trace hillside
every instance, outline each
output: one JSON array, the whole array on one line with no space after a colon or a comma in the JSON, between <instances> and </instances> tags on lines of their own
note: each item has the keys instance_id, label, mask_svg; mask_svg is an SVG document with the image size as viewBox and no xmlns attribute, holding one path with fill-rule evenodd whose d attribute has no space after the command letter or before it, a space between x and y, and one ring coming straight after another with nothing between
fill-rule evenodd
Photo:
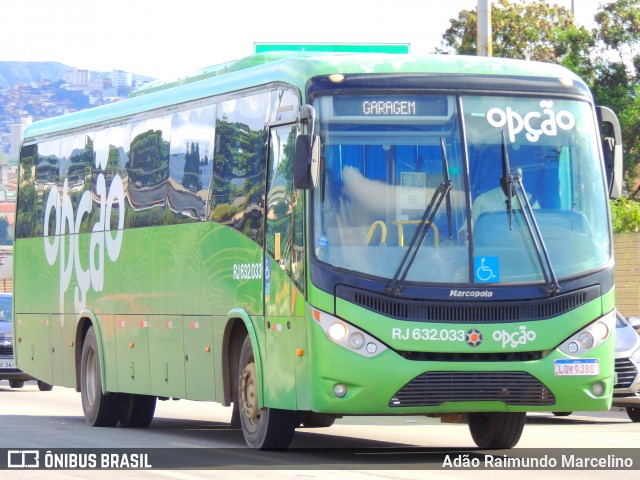
<instances>
[{"instance_id":1,"label":"hillside","mask_svg":"<svg viewBox=\"0 0 640 480\"><path fill-rule=\"evenodd\" d=\"M53 82L63 79L65 73L73 68L61 63L55 62L31 62L9 61L0 61L0 87L11 87L18 83L23 83L40 82L47 79Z\"/></svg>"},{"instance_id":2,"label":"hillside","mask_svg":"<svg viewBox=\"0 0 640 480\"><path fill-rule=\"evenodd\" d=\"M135 86L153 79L147 77L125 72L124 83L113 84L112 72L100 72L90 71L87 76L64 78L66 73L74 68L58 62L36 62L0 61L0 154L9 154L9 161L17 160L16 142L11 133L11 125L22 123L26 119L36 121L84 109L125 98ZM79 78L86 83L77 83ZM91 82L85 82L89 75Z\"/></svg>"}]
</instances>

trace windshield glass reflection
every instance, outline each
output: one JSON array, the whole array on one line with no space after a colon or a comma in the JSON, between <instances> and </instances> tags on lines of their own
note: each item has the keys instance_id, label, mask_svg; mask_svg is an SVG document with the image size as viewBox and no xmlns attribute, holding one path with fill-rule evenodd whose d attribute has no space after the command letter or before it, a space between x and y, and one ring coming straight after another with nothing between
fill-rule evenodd
<instances>
[{"instance_id":1,"label":"windshield glass reflection","mask_svg":"<svg viewBox=\"0 0 640 480\"><path fill-rule=\"evenodd\" d=\"M450 208L439 208L406 276L406 282L467 283L543 282L550 263L541 261L523 217L523 209L514 196L510 204L501 181L503 146L511 162L511 174L520 177L555 273L560 279L590 270L607 263L610 254L604 183L599 164L594 119L588 104L575 101L512 97L469 96L461 98L466 141L462 143L460 111L455 97L439 95L381 96L347 95L317 99L314 105L319 114L324 171L314 192L313 231L316 258L327 264L362 275L393 279L419 222L443 178L442 143L447 157L450 182Z\"/></svg>"},{"instance_id":2,"label":"windshield glass reflection","mask_svg":"<svg viewBox=\"0 0 640 480\"><path fill-rule=\"evenodd\" d=\"M452 184L450 195L451 210L440 208L407 276L408 281L446 282L451 280L464 281L468 278L468 253L466 239L457 235L465 223L465 201L461 146L455 102L453 96L415 96L373 101L364 96L324 97L317 102L316 109L320 111L324 167L324 175L315 193L315 221L316 253L319 259L340 268L391 279L400 265L412 236L443 177L442 146L444 142L449 164L449 174ZM372 115L371 103L377 106ZM333 98L339 98L339 103L332 103ZM404 110L401 105L412 105Z\"/></svg>"},{"instance_id":3,"label":"windshield glass reflection","mask_svg":"<svg viewBox=\"0 0 640 480\"><path fill-rule=\"evenodd\" d=\"M545 269L561 278L588 271L605 263L609 257L609 241L605 192L598 154L594 118L587 103L565 100L554 100L501 97L463 97L469 159L474 256L474 282L523 282L544 280ZM537 225L532 232L525 219L524 196L519 199L510 195L505 188L504 158L508 158L512 175L520 179ZM536 247L533 237L537 228L542 239L541 248ZM489 280L486 269L490 269L493 276ZM477 271L484 263L485 269ZM547 251L549 259L543 257Z\"/></svg>"}]
</instances>

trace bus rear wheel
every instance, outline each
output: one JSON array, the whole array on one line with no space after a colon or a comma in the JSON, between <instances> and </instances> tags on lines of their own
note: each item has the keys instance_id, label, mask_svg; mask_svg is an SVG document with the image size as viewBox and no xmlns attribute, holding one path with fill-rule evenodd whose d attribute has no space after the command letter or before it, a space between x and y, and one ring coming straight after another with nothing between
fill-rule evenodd
<instances>
[{"instance_id":1,"label":"bus rear wheel","mask_svg":"<svg viewBox=\"0 0 640 480\"><path fill-rule=\"evenodd\" d=\"M478 412L478 413L468 413L468 424L471 435L474 441L478 447L486 449L508 449L513 447L518 443L525 425L526 417L526 412Z\"/></svg>"},{"instance_id":2,"label":"bus rear wheel","mask_svg":"<svg viewBox=\"0 0 640 480\"><path fill-rule=\"evenodd\" d=\"M237 386L237 397L239 405L239 417L244 437L249 447L261 449L283 449L288 447L292 441L296 426L300 423L298 412L271 408L259 408L258 380L254 354L250 339L246 337L243 344L239 359Z\"/></svg>"},{"instance_id":3,"label":"bus rear wheel","mask_svg":"<svg viewBox=\"0 0 640 480\"><path fill-rule=\"evenodd\" d=\"M97 341L94 329L92 325L87 332L83 346L81 360L80 382L82 405L86 423L91 426L98 427L112 427L116 425L119 419L121 399L120 395L116 394L106 394L102 392L101 381L101 372Z\"/></svg>"},{"instance_id":4,"label":"bus rear wheel","mask_svg":"<svg viewBox=\"0 0 640 480\"><path fill-rule=\"evenodd\" d=\"M146 428L151 424L155 411L157 397L153 396L133 394L123 394L122 401L120 409L119 422L122 427L133 428Z\"/></svg>"}]
</instances>

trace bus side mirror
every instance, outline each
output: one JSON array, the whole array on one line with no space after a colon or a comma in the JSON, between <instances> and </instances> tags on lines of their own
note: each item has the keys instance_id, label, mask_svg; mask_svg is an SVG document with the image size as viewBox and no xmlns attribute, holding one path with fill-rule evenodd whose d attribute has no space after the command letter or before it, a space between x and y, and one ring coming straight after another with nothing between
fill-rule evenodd
<instances>
[{"instance_id":1,"label":"bus side mirror","mask_svg":"<svg viewBox=\"0 0 640 480\"><path fill-rule=\"evenodd\" d=\"M597 106L596 111L601 130L602 146L609 193L611 199L617 199L622 196L623 182L623 150L621 129L619 121L615 113L607 107Z\"/></svg>"},{"instance_id":2,"label":"bus side mirror","mask_svg":"<svg viewBox=\"0 0 640 480\"><path fill-rule=\"evenodd\" d=\"M314 135L315 115L315 111L313 107L309 105L303 105L300 109L300 122L307 125L308 134L300 134L296 140L294 160L294 188L309 190L315 188L319 170L319 164L320 140L318 136Z\"/></svg>"},{"instance_id":3,"label":"bus side mirror","mask_svg":"<svg viewBox=\"0 0 640 480\"><path fill-rule=\"evenodd\" d=\"M299 189L312 189L316 187L319 168L319 152L320 140L318 136L312 136L304 134L297 137L296 142L294 164L294 188Z\"/></svg>"}]
</instances>

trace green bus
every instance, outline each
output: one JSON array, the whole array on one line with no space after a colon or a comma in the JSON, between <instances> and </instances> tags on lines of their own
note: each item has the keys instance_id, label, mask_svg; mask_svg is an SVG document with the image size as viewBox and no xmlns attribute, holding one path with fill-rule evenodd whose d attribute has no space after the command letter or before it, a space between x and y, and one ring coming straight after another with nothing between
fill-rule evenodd
<instances>
[{"instance_id":1,"label":"green bus","mask_svg":"<svg viewBox=\"0 0 640 480\"><path fill-rule=\"evenodd\" d=\"M15 240L15 342L18 367L43 382L79 390L86 422L92 426L146 427L152 422L157 398L214 401L233 408L231 418L252 448L287 448L297 427L328 427L339 417L357 415L425 415L467 422L475 443L484 448L512 448L520 438L527 411L608 410L614 381L614 276L608 198L620 188L621 132L613 111L595 106L585 83L563 67L531 62L456 56L278 51L259 53L172 83L150 87L127 100L34 123L24 132L20 159Z\"/></svg>"}]
</instances>

